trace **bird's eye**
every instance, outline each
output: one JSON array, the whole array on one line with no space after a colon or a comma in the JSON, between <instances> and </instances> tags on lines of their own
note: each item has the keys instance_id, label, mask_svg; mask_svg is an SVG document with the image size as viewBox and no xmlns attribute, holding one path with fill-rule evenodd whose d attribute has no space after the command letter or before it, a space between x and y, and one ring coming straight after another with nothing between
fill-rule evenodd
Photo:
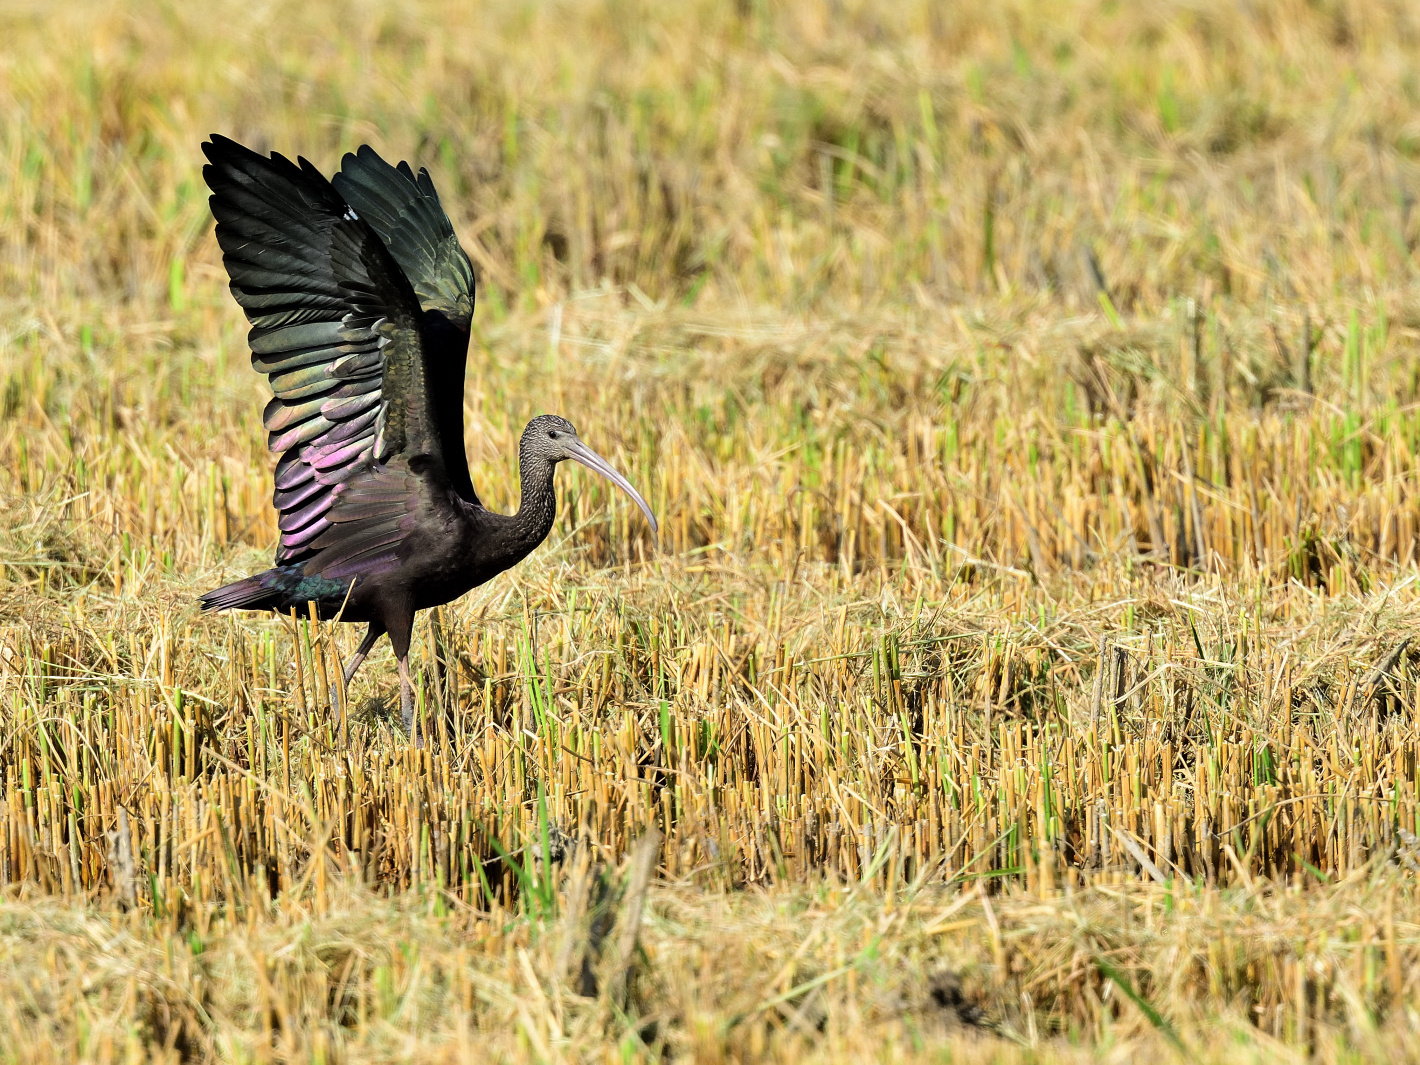
<instances>
[{"instance_id":1,"label":"bird's eye","mask_svg":"<svg viewBox=\"0 0 1420 1065\"><path fill-rule=\"evenodd\" d=\"M559 439L560 437L560 433L554 430L555 431L549 431L549 437L554 440Z\"/></svg>"}]
</instances>

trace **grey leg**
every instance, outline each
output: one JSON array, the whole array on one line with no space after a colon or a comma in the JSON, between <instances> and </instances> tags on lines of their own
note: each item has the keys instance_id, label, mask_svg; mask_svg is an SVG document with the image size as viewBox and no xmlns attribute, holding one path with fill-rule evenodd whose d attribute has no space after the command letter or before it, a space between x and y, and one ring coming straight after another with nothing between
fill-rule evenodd
<instances>
[{"instance_id":1,"label":"grey leg","mask_svg":"<svg viewBox=\"0 0 1420 1065\"><path fill-rule=\"evenodd\" d=\"M413 687L408 668L407 655L398 660L398 668L401 686L401 702L402 720L406 734L414 747L422 747L422 741L416 730L415 713L415 703Z\"/></svg>"},{"instance_id":2,"label":"grey leg","mask_svg":"<svg viewBox=\"0 0 1420 1065\"><path fill-rule=\"evenodd\" d=\"M387 609L383 622L389 632L392 646L397 659L401 690L401 714L403 726L411 743L417 747L421 743L416 728L414 691L409 672L408 658L410 649L414 612L410 603L391 603Z\"/></svg>"},{"instance_id":3,"label":"grey leg","mask_svg":"<svg viewBox=\"0 0 1420 1065\"><path fill-rule=\"evenodd\" d=\"M344 683L348 686L356 672L367 656L374 644L385 631L384 626L377 623L372 622L354 655L344 669Z\"/></svg>"}]
</instances>

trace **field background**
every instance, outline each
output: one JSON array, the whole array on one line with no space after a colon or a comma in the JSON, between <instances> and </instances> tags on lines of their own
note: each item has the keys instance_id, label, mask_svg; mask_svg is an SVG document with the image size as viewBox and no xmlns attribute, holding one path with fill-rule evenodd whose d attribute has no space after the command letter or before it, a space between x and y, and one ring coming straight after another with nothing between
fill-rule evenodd
<instances>
[{"instance_id":1,"label":"field background","mask_svg":"<svg viewBox=\"0 0 1420 1065\"><path fill-rule=\"evenodd\" d=\"M216 3L6 4L0 26L0 1061L33 1062L1366 1060L1420 1060L1417 562L1420 356L1420 14L1406 3L1028 0L982 5L796 0ZM198 144L213 130L332 169L361 142L429 168L480 277L466 401L474 482L491 506L516 506L516 437L531 414L561 412L641 487L663 520L659 543L626 500L583 473L563 471L559 524L534 557L416 629L421 705L435 741L413 753L398 733L393 663L385 643L352 685L346 721L327 711L336 665L359 634L259 616L199 617L195 594L268 564L274 535L258 379L211 233Z\"/></svg>"}]
</instances>

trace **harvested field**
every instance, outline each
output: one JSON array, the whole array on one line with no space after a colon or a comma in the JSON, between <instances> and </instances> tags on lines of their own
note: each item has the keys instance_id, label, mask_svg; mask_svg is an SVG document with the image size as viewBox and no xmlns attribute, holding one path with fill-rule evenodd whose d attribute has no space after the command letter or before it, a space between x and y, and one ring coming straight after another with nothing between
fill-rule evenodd
<instances>
[{"instance_id":1,"label":"harvested field","mask_svg":"<svg viewBox=\"0 0 1420 1065\"><path fill-rule=\"evenodd\" d=\"M0 949L0 1061L767 1061L1420 1060L1420 642L1420 276L1413 251L1420 236L1420 13L1380 3L1009 3L976 12L927 3L734 2L233 4L191 9L141 1L6 9L0 71ZM198 145L213 130L332 169L361 142L429 168L480 277L466 400L473 483L496 510L516 508L516 438L529 415L557 411L642 488L663 522L659 540L610 485L564 470L554 534L524 564L418 623L414 658L428 748L412 751L400 732L393 658L383 643L332 714L333 687L360 631L304 618L198 614L196 594L269 564L275 533L259 379L211 230Z\"/></svg>"}]
</instances>

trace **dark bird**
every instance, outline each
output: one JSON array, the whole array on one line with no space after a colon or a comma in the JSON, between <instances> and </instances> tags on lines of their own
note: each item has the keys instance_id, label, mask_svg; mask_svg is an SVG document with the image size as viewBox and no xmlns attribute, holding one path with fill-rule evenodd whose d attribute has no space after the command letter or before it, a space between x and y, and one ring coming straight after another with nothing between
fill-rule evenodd
<instances>
[{"instance_id":1,"label":"dark bird","mask_svg":"<svg viewBox=\"0 0 1420 1065\"><path fill-rule=\"evenodd\" d=\"M426 170L388 164L368 145L343 158L341 172L329 181L305 158L266 157L215 134L202 148L209 162L203 171L232 293L248 317L253 367L268 376L274 396L263 412L270 450L277 455L274 498L280 533L274 568L201 595L203 610L317 611L321 618L368 623L368 630L344 672L347 684L378 638L387 632L397 656L404 728L417 743L408 656L415 612L449 602L521 561L546 537L555 519L554 467L573 459L608 477L631 496L656 530L655 516L633 485L579 439L574 425L559 416L541 415L528 422L519 444L521 503L511 517L483 507L472 486L463 442L463 384L474 297L474 274Z\"/></svg>"}]
</instances>

